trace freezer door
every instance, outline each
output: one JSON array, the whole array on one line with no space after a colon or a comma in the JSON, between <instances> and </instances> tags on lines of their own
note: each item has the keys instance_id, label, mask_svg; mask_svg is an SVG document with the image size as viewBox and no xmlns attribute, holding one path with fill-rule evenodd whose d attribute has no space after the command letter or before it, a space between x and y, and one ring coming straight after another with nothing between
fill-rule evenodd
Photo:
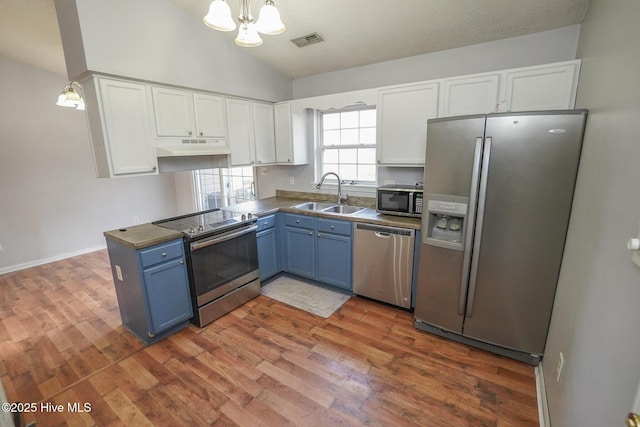
<instances>
[{"instance_id":1,"label":"freezer door","mask_svg":"<svg viewBox=\"0 0 640 427\"><path fill-rule=\"evenodd\" d=\"M450 331L461 333L465 309L470 262L475 204L479 171L480 152L484 135L485 115L463 118L453 118L429 120L427 127L427 142L424 187L424 194L445 196L439 200L463 200L467 203L466 224L462 225L465 238L462 250L436 246L428 243L430 220L429 214L422 212L422 237L416 285L416 300L414 314L416 319Z\"/></svg>"},{"instance_id":2,"label":"freezer door","mask_svg":"<svg viewBox=\"0 0 640 427\"><path fill-rule=\"evenodd\" d=\"M488 169L483 169L480 190L470 285L463 334L471 338L530 353L543 354L567 230L581 147L586 112L579 111L562 114L536 113L488 116L487 123L484 162L488 163Z\"/></svg>"}]
</instances>

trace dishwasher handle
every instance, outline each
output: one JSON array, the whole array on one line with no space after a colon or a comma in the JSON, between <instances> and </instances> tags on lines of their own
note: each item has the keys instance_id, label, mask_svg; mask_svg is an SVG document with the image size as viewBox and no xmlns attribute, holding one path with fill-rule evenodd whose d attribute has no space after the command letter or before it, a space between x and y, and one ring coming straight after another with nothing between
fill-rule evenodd
<instances>
[{"instance_id":1,"label":"dishwasher handle","mask_svg":"<svg viewBox=\"0 0 640 427\"><path fill-rule=\"evenodd\" d=\"M361 223L356 223L355 226L356 231L358 230L373 231L376 235L378 237L384 238L393 235L397 235L411 237L415 237L415 230L411 229L400 228L384 226L380 226Z\"/></svg>"}]
</instances>

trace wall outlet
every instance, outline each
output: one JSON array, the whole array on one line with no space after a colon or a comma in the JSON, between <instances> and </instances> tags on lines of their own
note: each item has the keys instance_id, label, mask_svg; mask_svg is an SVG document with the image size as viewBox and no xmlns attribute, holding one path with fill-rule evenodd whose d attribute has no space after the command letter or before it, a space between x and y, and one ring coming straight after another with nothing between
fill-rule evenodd
<instances>
[{"instance_id":1,"label":"wall outlet","mask_svg":"<svg viewBox=\"0 0 640 427\"><path fill-rule=\"evenodd\" d=\"M267 167L262 167L261 166L260 171L261 176L267 176L268 172L268 171Z\"/></svg>"},{"instance_id":2,"label":"wall outlet","mask_svg":"<svg viewBox=\"0 0 640 427\"><path fill-rule=\"evenodd\" d=\"M294 185L295 181L293 176L290 176L289 179L289 183L290 185Z\"/></svg>"},{"instance_id":3,"label":"wall outlet","mask_svg":"<svg viewBox=\"0 0 640 427\"><path fill-rule=\"evenodd\" d=\"M563 352L559 352L559 358L556 367L556 381L560 383L562 373L564 366L564 361L565 363Z\"/></svg>"},{"instance_id":4,"label":"wall outlet","mask_svg":"<svg viewBox=\"0 0 640 427\"><path fill-rule=\"evenodd\" d=\"M133 224L138 224L139 222L139 218L138 216L134 216L133 219Z\"/></svg>"}]
</instances>

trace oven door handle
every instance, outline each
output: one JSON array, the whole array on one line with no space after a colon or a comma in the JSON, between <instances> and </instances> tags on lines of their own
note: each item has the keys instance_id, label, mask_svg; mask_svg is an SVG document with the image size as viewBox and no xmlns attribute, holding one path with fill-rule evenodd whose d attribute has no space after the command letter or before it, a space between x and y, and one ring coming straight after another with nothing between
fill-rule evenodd
<instances>
[{"instance_id":1,"label":"oven door handle","mask_svg":"<svg viewBox=\"0 0 640 427\"><path fill-rule=\"evenodd\" d=\"M238 237L247 234L257 231L257 225L253 225L247 228L243 228L239 231L236 230L216 236L212 238L204 240L191 243L190 246L191 250L193 251L216 244Z\"/></svg>"}]
</instances>

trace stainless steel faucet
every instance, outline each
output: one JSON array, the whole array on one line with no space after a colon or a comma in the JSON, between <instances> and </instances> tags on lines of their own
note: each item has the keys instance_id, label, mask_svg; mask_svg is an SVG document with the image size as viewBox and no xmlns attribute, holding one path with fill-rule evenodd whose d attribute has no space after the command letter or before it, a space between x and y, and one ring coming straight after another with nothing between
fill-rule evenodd
<instances>
[{"instance_id":1,"label":"stainless steel faucet","mask_svg":"<svg viewBox=\"0 0 640 427\"><path fill-rule=\"evenodd\" d=\"M338 189L337 200L338 204L341 204L347 200L347 196L343 197L342 195L341 188L341 179L337 173L333 172L327 172L321 177L320 181L316 186L317 189L320 189L325 179L328 175L333 175L337 178L338 184Z\"/></svg>"}]
</instances>

